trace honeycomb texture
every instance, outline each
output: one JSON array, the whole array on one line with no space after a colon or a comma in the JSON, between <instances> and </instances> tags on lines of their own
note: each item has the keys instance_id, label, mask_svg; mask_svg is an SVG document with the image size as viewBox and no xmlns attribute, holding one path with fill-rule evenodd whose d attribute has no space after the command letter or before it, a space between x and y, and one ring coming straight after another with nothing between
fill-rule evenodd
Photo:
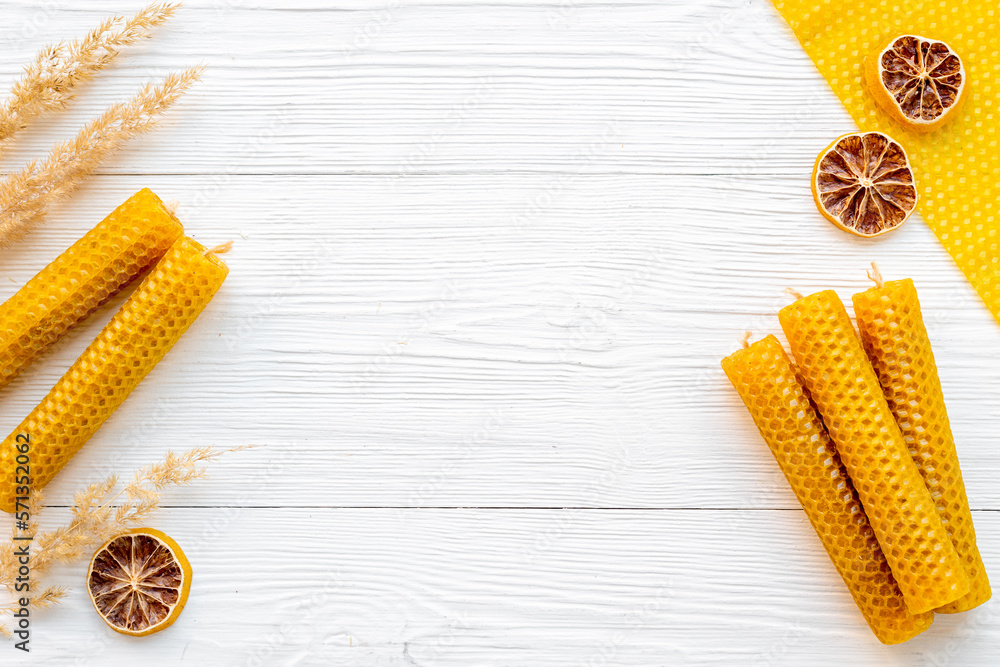
<instances>
[{"instance_id":1,"label":"honeycomb texture","mask_svg":"<svg viewBox=\"0 0 1000 667\"><path fill-rule=\"evenodd\" d=\"M933 613L913 614L908 610L847 473L788 357L775 337L770 336L722 360L722 367L746 405L756 425L872 631L882 643L895 644L906 641L927 629L933 621Z\"/></svg>"},{"instance_id":2,"label":"honeycomb texture","mask_svg":"<svg viewBox=\"0 0 1000 667\"><path fill-rule=\"evenodd\" d=\"M825 291L803 298L780 310L779 317L804 382L854 484L872 526L910 611L917 614L941 607L967 594L970 587L963 565L935 507L934 501L911 457L876 376L842 302L834 291Z\"/></svg>"},{"instance_id":3,"label":"honeycomb texture","mask_svg":"<svg viewBox=\"0 0 1000 667\"><path fill-rule=\"evenodd\" d=\"M860 337L914 461L919 469L958 553L963 560L970 583L970 593L936 611L947 613L968 611L991 598L991 588L977 544L975 531L934 357L923 321L917 293L912 280L886 282L882 287L874 287L853 297Z\"/></svg>"},{"instance_id":4,"label":"honeycomb texture","mask_svg":"<svg viewBox=\"0 0 1000 667\"><path fill-rule=\"evenodd\" d=\"M863 131L882 130L904 145L914 168L920 196L919 211L995 316L1000 322L1000 136L1000 53L995 36L1000 33L1000 13L995 0L937 0L902 2L879 0L855 0L848 5L834 0L772 0L804 48ZM949 123L925 135L903 127L880 108L864 83L864 62L867 55L892 38L905 32L947 42L963 60L971 87L964 106Z\"/></svg>"},{"instance_id":5,"label":"honeycomb texture","mask_svg":"<svg viewBox=\"0 0 1000 667\"><path fill-rule=\"evenodd\" d=\"M130 198L38 274L0 307L0 388L4 387L74 326L83 320L159 259L183 233L183 228L158 197L148 189L143 189Z\"/></svg>"},{"instance_id":6,"label":"honeycomb texture","mask_svg":"<svg viewBox=\"0 0 1000 667\"><path fill-rule=\"evenodd\" d=\"M13 512L15 493L15 437L25 433L31 441L31 473L34 489L42 489L79 450L122 403L196 319L221 286L228 272L226 265L191 239L184 237L176 241L101 332L41 402L0 446L0 510Z\"/></svg>"}]
</instances>

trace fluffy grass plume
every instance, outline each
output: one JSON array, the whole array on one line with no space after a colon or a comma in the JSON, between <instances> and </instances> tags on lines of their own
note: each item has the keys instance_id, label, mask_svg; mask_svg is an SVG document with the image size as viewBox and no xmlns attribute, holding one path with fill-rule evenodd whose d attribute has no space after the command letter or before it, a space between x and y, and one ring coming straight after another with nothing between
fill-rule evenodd
<instances>
[{"instance_id":1,"label":"fluffy grass plume","mask_svg":"<svg viewBox=\"0 0 1000 667\"><path fill-rule=\"evenodd\" d=\"M151 35L153 29L166 21L179 8L177 4L154 3L127 19L121 16L109 17L83 39L64 41L43 48L12 87L9 96L0 109L0 146L37 116L65 107L74 96L77 88L111 63L121 49Z\"/></svg>"},{"instance_id":2,"label":"fluffy grass plume","mask_svg":"<svg viewBox=\"0 0 1000 667\"><path fill-rule=\"evenodd\" d=\"M202 67L195 67L180 73L170 74L158 85L148 84L130 101L115 104L81 130L75 138L57 145L43 161L32 161L19 171L8 175L0 183L0 246L7 246L22 236L31 226L42 218L51 204L72 192L113 153L134 137L150 130L161 116L201 75Z\"/></svg>"},{"instance_id":3,"label":"fluffy grass plume","mask_svg":"<svg viewBox=\"0 0 1000 667\"><path fill-rule=\"evenodd\" d=\"M91 556L97 548L112 538L132 528L141 527L160 506L160 491L171 486L184 485L206 476L205 464L227 453L248 448L219 449L214 447L199 447L180 454L169 452L164 460L137 470L127 482L123 483L114 474L75 493L71 522L50 531L39 533L36 518L45 505L42 491L34 491L29 501L30 522L26 530L15 530L13 536L32 536L30 563L33 590L40 590L31 597L31 607L42 608L57 604L68 592L58 587L34 588L39 580L58 563L66 564ZM19 566L14 540L0 545L0 584L13 595ZM0 607L0 617L16 611L16 606ZM0 634L10 636L9 628L0 622Z\"/></svg>"}]
</instances>

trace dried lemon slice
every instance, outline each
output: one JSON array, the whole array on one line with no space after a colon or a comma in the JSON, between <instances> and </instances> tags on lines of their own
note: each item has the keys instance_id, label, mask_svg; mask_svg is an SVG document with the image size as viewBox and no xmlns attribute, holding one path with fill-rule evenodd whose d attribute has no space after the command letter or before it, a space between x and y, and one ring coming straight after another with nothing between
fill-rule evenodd
<instances>
[{"instance_id":1,"label":"dried lemon slice","mask_svg":"<svg viewBox=\"0 0 1000 667\"><path fill-rule=\"evenodd\" d=\"M865 74L868 86L877 102L899 122L918 132L929 132L956 116L968 92L966 72L959 56L944 42L913 35L901 35L890 40L866 59Z\"/></svg>"},{"instance_id":2,"label":"dried lemon slice","mask_svg":"<svg viewBox=\"0 0 1000 667\"><path fill-rule=\"evenodd\" d=\"M88 573L88 590L95 608L108 625L117 632L132 636L146 636L169 627L178 617L187 601L193 571L183 552L174 540L160 531L146 528L137 528L112 539L95 552Z\"/></svg>"},{"instance_id":3,"label":"dried lemon slice","mask_svg":"<svg viewBox=\"0 0 1000 667\"><path fill-rule=\"evenodd\" d=\"M817 207L826 218L842 229L863 237L878 236L899 227L916 209L917 196L912 169L902 146L883 133L877 132L844 134L821 152L815 163L812 180L812 191Z\"/></svg>"}]
</instances>

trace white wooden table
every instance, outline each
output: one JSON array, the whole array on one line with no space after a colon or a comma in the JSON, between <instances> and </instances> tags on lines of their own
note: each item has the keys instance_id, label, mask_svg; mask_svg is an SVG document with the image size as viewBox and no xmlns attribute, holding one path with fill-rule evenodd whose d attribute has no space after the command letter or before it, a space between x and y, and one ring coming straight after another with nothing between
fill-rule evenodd
<instances>
[{"instance_id":1,"label":"white wooden table","mask_svg":"<svg viewBox=\"0 0 1000 667\"><path fill-rule=\"evenodd\" d=\"M939 617L931 631L903 646L883 647L872 637L718 364L746 329L776 333L784 289L861 291L868 262L877 260L888 278L914 277L926 310L986 563L1000 582L1000 460L996 437L1000 408L1000 329L919 217L881 241L852 239L818 217L807 181L816 152L854 124L767 0L531 0L483 3L464 0L191 0L172 22L85 90L70 111L35 126L2 157L5 170L42 153L108 104L165 72L203 61L208 73L159 130L129 147L22 243L0 254L1 299L143 185L178 202L189 233L208 244L234 239L229 282L201 319L51 487L44 526L65 522L74 490L113 471L124 473L195 444L263 444L214 464L211 479L170 493L155 525L183 544L196 570L190 602L175 627L149 639L131 640L108 631L85 599L82 563L64 567L50 581L74 588L64 606L36 616L30 657L0 645L0 664L67 665L552 665L996 665L1000 655L996 602L964 616ZM3 89L43 42L84 33L107 14L137 10L143 2L11 1L2 7ZM2 394L0 417L5 434L32 408L114 312L108 305Z\"/></svg>"}]
</instances>

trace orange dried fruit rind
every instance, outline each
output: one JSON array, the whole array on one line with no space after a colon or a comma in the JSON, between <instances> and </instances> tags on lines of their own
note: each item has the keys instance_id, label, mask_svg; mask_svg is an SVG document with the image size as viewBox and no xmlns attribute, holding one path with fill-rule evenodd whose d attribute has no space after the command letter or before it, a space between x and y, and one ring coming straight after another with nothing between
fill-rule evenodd
<instances>
[{"instance_id":1,"label":"orange dried fruit rind","mask_svg":"<svg viewBox=\"0 0 1000 667\"><path fill-rule=\"evenodd\" d=\"M864 67L867 86L878 104L899 123L916 132L930 132L957 116L963 105L969 90L967 73L960 56L946 42L911 34L902 34L889 39L866 58Z\"/></svg>"},{"instance_id":2,"label":"orange dried fruit rind","mask_svg":"<svg viewBox=\"0 0 1000 667\"><path fill-rule=\"evenodd\" d=\"M916 209L918 197L913 170L903 146L882 132L854 132L840 136L816 156L811 182L812 193L817 207L825 218L841 229L862 237L875 237L889 232L901 226Z\"/></svg>"},{"instance_id":3,"label":"orange dried fruit rind","mask_svg":"<svg viewBox=\"0 0 1000 667\"><path fill-rule=\"evenodd\" d=\"M190 563L176 541L160 531L148 528L137 528L118 535L101 546L94 554L87 572L87 591L96 610L109 627L122 634L137 637L147 636L163 630L174 623L182 611L188 598L193 573Z\"/></svg>"}]
</instances>

